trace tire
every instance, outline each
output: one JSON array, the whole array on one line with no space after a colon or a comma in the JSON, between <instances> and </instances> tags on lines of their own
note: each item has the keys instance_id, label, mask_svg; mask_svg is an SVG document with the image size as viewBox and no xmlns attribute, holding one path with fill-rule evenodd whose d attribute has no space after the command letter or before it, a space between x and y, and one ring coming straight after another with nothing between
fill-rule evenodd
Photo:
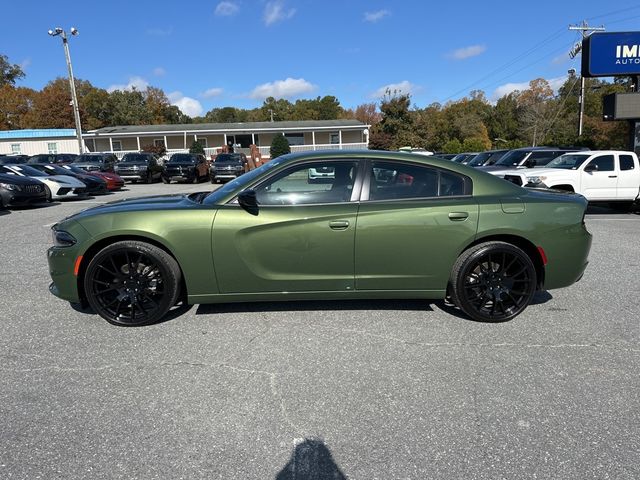
<instances>
[{"instance_id":1,"label":"tire","mask_svg":"<svg viewBox=\"0 0 640 480\"><path fill-rule=\"evenodd\" d=\"M537 280L535 267L530 257L519 248L509 243L496 241L484 243L473 247L462 253L453 266L449 284L449 289L453 303L475 321L496 322L507 321L522 313L530 303L536 290Z\"/></svg>"},{"instance_id":2,"label":"tire","mask_svg":"<svg viewBox=\"0 0 640 480\"><path fill-rule=\"evenodd\" d=\"M213 184L217 183L215 178L214 177L210 177L210 181L212 185Z\"/></svg>"},{"instance_id":3,"label":"tire","mask_svg":"<svg viewBox=\"0 0 640 480\"><path fill-rule=\"evenodd\" d=\"M153 182L153 174L151 173L149 173L146 178L145 181L146 184L152 184Z\"/></svg>"},{"instance_id":4,"label":"tire","mask_svg":"<svg viewBox=\"0 0 640 480\"><path fill-rule=\"evenodd\" d=\"M175 304L180 292L181 272L176 260L163 250L153 245L138 241L120 241L103 248L89 262L83 281L87 301L93 310L110 323L119 326L140 326L157 322L163 318L171 307Z\"/></svg>"},{"instance_id":5,"label":"tire","mask_svg":"<svg viewBox=\"0 0 640 480\"><path fill-rule=\"evenodd\" d=\"M45 186L46 198L46 202L52 202L52 194L50 189L45 183L44 188Z\"/></svg>"},{"instance_id":6,"label":"tire","mask_svg":"<svg viewBox=\"0 0 640 480\"><path fill-rule=\"evenodd\" d=\"M163 176L164 177L160 177L162 178L162 182L165 184L170 184L171 182L171 180L170 179Z\"/></svg>"}]
</instances>

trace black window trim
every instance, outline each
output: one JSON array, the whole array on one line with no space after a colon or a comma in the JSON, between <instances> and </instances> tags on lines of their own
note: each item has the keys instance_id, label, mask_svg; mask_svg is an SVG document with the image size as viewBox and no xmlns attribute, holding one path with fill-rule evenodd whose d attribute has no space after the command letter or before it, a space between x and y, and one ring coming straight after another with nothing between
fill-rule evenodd
<instances>
[{"instance_id":1,"label":"black window trim","mask_svg":"<svg viewBox=\"0 0 640 480\"><path fill-rule=\"evenodd\" d=\"M416 162L403 161L394 159L378 159L366 158L365 175L360 198L360 201L369 204L391 202L412 202L428 200L441 200L463 198L471 198L473 195L473 183L471 178L465 175L455 171L433 165ZM410 197L391 199L369 200L369 194L371 174L373 170L372 163L376 162L383 163L389 163L410 164L414 166L431 168L438 172L438 189L440 189L440 175L444 172L462 177L464 181L464 187L465 193L461 195L425 197Z\"/></svg>"}]
</instances>

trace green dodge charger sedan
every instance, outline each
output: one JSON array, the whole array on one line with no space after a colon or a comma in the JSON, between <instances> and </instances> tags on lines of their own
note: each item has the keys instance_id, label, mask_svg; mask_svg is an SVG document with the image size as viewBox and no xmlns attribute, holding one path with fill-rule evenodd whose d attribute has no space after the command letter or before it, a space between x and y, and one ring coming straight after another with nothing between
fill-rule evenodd
<instances>
[{"instance_id":1,"label":"green dodge charger sedan","mask_svg":"<svg viewBox=\"0 0 640 480\"><path fill-rule=\"evenodd\" d=\"M567 287L580 279L586 267L592 239L583 222L587 201L577 194L523 188L476 169L434 157L395 152L359 151L335 151L288 155L275 159L211 192L147 197L115 202L82 211L53 226L54 246L47 251L54 296L90 307L109 322L119 325L140 325L159 321L179 300L189 304L312 299L441 299L447 297L472 319L483 321L506 321L521 313L529 304L536 290Z\"/></svg>"}]
</instances>

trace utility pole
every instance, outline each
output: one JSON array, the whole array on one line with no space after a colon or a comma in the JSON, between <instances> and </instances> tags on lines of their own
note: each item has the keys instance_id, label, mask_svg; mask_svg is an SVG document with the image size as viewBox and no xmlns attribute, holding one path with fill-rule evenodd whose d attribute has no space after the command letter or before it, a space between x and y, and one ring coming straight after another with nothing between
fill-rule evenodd
<instances>
[{"instance_id":1,"label":"utility pole","mask_svg":"<svg viewBox=\"0 0 640 480\"><path fill-rule=\"evenodd\" d=\"M65 31L62 28L58 27L53 30L49 30L48 34L52 36L60 35L62 39L68 71L70 89L71 93L76 131L80 155L84 153L84 146L82 136L81 124L79 110L71 61L68 43L68 39ZM78 35L78 30L73 27L70 30L71 35L75 36Z\"/></svg>"},{"instance_id":2,"label":"utility pole","mask_svg":"<svg viewBox=\"0 0 640 480\"><path fill-rule=\"evenodd\" d=\"M579 114L578 137L582 137L583 129L584 105L585 93L585 78L581 73L581 88L579 98ZM568 30L575 31L581 31L583 41L587 37L592 33L598 31L605 31L605 26L595 27L589 27L585 19L581 25L570 25ZM582 49L582 44L578 44L571 50L570 55L573 59Z\"/></svg>"}]
</instances>

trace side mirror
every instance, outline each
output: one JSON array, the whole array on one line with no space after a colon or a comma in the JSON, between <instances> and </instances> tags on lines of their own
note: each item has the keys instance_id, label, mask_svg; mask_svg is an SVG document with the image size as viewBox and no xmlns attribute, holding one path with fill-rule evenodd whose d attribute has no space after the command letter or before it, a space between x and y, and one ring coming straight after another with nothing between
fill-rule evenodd
<instances>
[{"instance_id":1,"label":"side mirror","mask_svg":"<svg viewBox=\"0 0 640 480\"><path fill-rule=\"evenodd\" d=\"M598 168L597 164L596 164L591 163L586 166L585 165L584 171L587 172L593 172L598 170Z\"/></svg>"},{"instance_id":2,"label":"side mirror","mask_svg":"<svg viewBox=\"0 0 640 480\"><path fill-rule=\"evenodd\" d=\"M250 213L253 213L257 211L258 205L257 196L255 190L249 189L241 192L238 196L238 202L240 205L242 207Z\"/></svg>"}]
</instances>

